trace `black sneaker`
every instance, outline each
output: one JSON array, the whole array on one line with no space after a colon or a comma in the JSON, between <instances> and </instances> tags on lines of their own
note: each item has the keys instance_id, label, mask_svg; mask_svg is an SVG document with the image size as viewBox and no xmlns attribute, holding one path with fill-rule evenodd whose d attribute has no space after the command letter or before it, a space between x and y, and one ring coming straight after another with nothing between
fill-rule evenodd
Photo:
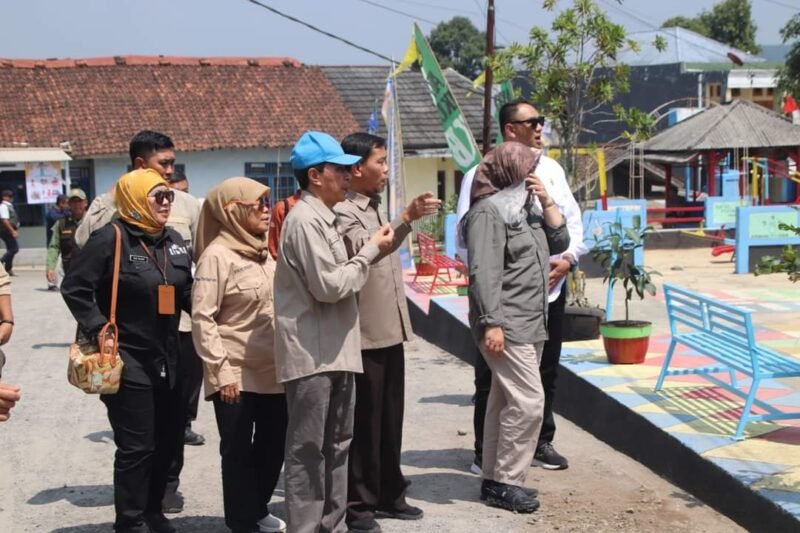
<instances>
[{"instance_id":1,"label":"black sneaker","mask_svg":"<svg viewBox=\"0 0 800 533\"><path fill-rule=\"evenodd\" d=\"M347 525L348 529L348 533L381 533L381 528L377 521L372 516L368 517L362 518L351 521Z\"/></svg>"},{"instance_id":2,"label":"black sneaker","mask_svg":"<svg viewBox=\"0 0 800 533\"><path fill-rule=\"evenodd\" d=\"M568 460L556 451L551 442L546 442L539 445L536 450L534 457L534 465L550 470L562 470L568 468Z\"/></svg>"},{"instance_id":3,"label":"black sneaker","mask_svg":"<svg viewBox=\"0 0 800 533\"><path fill-rule=\"evenodd\" d=\"M189 428L186 428L184 436L184 444L187 445L197 446L205 444L205 438L201 435L193 431Z\"/></svg>"},{"instance_id":4,"label":"black sneaker","mask_svg":"<svg viewBox=\"0 0 800 533\"><path fill-rule=\"evenodd\" d=\"M493 482L488 485L486 501L488 505L509 510L518 513L532 513L538 509L540 505L539 501L526 493L521 487L497 482Z\"/></svg>"},{"instance_id":5,"label":"black sneaker","mask_svg":"<svg viewBox=\"0 0 800 533\"><path fill-rule=\"evenodd\" d=\"M145 513L144 518L145 522L152 533L177 533L177 530L162 513Z\"/></svg>"},{"instance_id":6,"label":"black sneaker","mask_svg":"<svg viewBox=\"0 0 800 533\"><path fill-rule=\"evenodd\" d=\"M407 504L403 507L395 509L378 509L375 515L381 518L387 518L403 520L418 520L423 518L424 514L423 510L417 507Z\"/></svg>"},{"instance_id":7,"label":"black sneaker","mask_svg":"<svg viewBox=\"0 0 800 533\"><path fill-rule=\"evenodd\" d=\"M498 483L488 479L483 479L481 486L481 490L480 501L487 501L490 486ZM534 488L525 488L527 487L518 487L532 498L538 498L539 493L538 489Z\"/></svg>"},{"instance_id":8,"label":"black sneaker","mask_svg":"<svg viewBox=\"0 0 800 533\"><path fill-rule=\"evenodd\" d=\"M164 496L162 503L162 512L173 514L182 512L184 508L184 499L182 494L180 491L170 492L168 491Z\"/></svg>"}]
</instances>

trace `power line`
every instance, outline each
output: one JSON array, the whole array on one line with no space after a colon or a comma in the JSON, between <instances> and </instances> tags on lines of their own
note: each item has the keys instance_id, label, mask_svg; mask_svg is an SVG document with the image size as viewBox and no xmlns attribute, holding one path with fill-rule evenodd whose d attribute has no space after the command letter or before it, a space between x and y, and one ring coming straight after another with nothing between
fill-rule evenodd
<instances>
[{"instance_id":1,"label":"power line","mask_svg":"<svg viewBox=\"0 0 800 533\"><path fill-rule=\"evenodd\" d=\"M775 5L787 8L797 12L800 12L800 7L787 4L777 0L764 0Z\"/></svg>"},{"instance_id":2,"label":"power line","mask_svg":"<svg viewBox=\"0 0 800 533\"><path fill-rule=\"evenodd\" d=\"M430 24L437 25L439 22L424 18L416 16L412 14L379 4L370 0L358 0L358 1L375 7L381 9L401 15L412 19L422 21Z\"/></svg>"},{"instance_id":3,"label":"power line","mask_svg":"<svg viewBox=\"0 0 800 533\"><path fill-rule=\"evenodd\" d=\"M636 14L627 8L624 9L612 3L608 0L599 0L600 2L637 21L652 30L658 31L662 31L665 29L656 26L651 22ZM695 41L687 39L681 36L679 32L676 31L674 35L676 39L681 40L692 46L715 54L719 54L719 50L716 50ZM720 43L732 49L736 47Z\"/></svg>"},{"instance_id":4,"label":"power line","mask_svg":"<svg viewBox=\"0 0 800 533\"><path fill-rule=\"evenodd\" d=\"M292 16L282 12L257 0L245 0L282 17L306 27L314 31L336 40L367 53L373 55L391 63L392 59L380 53L357 44L344 38L321 29L311 24Z\"/></svg>"},{"instance_id":5,"label":"power line","mask_svg":"<svg viewBox=\"0 0 800 533\"><path fill-rule=\"evenodd\" d=\"M456 8L431 4L430 3L411 0L394 0L394 2L402 3L412 5L445 11L449 12L465 14L472 14L472 11Z\"/></svg>"}]
</instances>

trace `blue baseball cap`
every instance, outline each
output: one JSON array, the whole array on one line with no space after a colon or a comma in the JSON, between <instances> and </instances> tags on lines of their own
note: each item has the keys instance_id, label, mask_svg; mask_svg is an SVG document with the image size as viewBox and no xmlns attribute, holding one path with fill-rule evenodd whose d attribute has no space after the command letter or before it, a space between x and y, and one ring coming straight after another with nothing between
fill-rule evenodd
<instances>
[{"instance_id":1,"label":"blue baseball cap","mask_svg":"<svg viewBox=\"0 0 800 533\"><path fill-rule=\"evenodd\" d=\"M300 138L292 149L290 160L293 169L305 169L321 163L329 163L347 166L358 163L362 158L354 155L345 154L340 144L331 136L323 132L307 131Z\"/></svg>"}]
</instances>

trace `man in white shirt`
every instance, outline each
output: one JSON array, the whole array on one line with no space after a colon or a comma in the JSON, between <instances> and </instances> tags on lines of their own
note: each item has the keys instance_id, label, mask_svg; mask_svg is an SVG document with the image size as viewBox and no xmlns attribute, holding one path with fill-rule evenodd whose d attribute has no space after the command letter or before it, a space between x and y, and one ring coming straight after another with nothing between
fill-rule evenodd
<instances>
[{"instance_id":1,"label":"man in white shirt","mask_svg":"<svg viewBox=\"0 0 800 533\"><path fill-rule=\"evenodd\" d=\"M562 342L562 331L566 292L564 284L568 272L588 250L583 241L583 229L581 212L567 182L564 170L558 162L551 158L542 155L535 172L540 179L566 219L571 243L565 252L550 257L548 328L549 340L545 343L540 363L540 372L545 395L544 420L535 454L536 463L544 468L553 470L566 469L569 461L554 449L552 443L555 432L555 425L552 407ZM504 141L516 141L534 148L542 148L542 132L544 119L528 101L516 100L504 105L500 110L499 117ZM491 386L491 372L475 346L475 410L474 417L475 447L475 460L471 470L476 473L481 472L483 429L487 402ZM465 174L462 180L457 209L458 239L457 254L466 265L469 260L460 230L460 224L469 207L470 192L475 171L475 166Z\"/></svg>"},{"instance_id":2,"label":"man in white shirt","mask_svg":"<svg viewBox=\"0 0 800 533\"><path fill-rule=\"evenodd\" d=\"M18 231L20 224L15 208L13 204L14 193L11 189L2 190L2 203L0 203L0 236L6 247L6 251L0 260L9 276L14 275L13 270L13 260L19 249L18 240Z\"/></svg>"}]
</instances>

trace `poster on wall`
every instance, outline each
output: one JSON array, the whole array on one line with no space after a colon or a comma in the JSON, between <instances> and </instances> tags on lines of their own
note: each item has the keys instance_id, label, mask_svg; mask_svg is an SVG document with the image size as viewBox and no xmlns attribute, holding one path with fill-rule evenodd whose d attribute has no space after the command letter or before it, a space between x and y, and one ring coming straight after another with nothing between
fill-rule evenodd
<instances>
[{"instance_id":1,"label":"poster on wall","mask_svg":"<svg viewBox=\"0 0 800 533\"><path fill-rule=\"evenodd\" d=\"M27 204L42 204L55 203L58 196L63 190L63 183L61 177L61 165L57 162L49 162L45 163L34 163L25 165L26 179Z\"/></svg>"}]
</instances>

